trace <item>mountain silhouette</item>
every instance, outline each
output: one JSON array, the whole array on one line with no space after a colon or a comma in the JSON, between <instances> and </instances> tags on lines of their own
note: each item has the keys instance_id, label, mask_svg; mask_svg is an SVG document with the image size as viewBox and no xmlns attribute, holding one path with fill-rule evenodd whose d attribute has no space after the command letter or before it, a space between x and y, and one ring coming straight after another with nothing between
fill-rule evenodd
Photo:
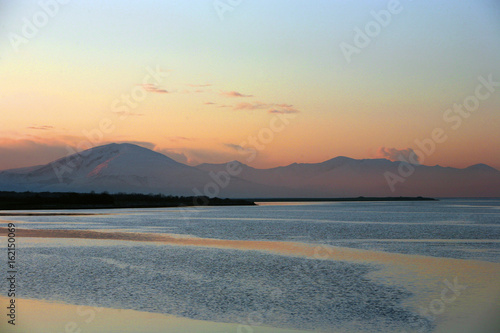
<instances>
[{"instance_id":1,"label":"mountain silhouette","mask_svg":"<svg viewBox=\"0 0 500 333\"><path fill-rule=\"evenodd\" d=\"M95 192L126 193L160 193L170 195L200 195L241 198L261 197L346 197L369 196L420 196L443 197L500 197L500 171L484 164L478 164L462 169L441 166L407 165L383 159L355 159L341 156L319 163L295 163L285 166L266 169L257 169L236 161L219 164L201 164L195 167L183 164L155 151L132 144L118 144L114 143L89 149L57 160L46 165L0 171L0 190L5 191Z\"/></svg>"}]
</instances>

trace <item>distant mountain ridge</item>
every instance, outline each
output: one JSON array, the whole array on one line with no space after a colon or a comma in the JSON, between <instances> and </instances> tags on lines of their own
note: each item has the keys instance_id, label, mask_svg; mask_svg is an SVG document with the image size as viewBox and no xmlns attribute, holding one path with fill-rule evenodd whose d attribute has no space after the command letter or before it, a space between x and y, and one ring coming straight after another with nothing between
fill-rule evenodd
<instances>
[{"instance_id":1,"label":"distant mountain ridge","mask_svg":"<svg viewBox=\"0 0 500 333\"><path fill-rule=\"evenodd\" d=\"M478 164L462 169L438 166L406 165L412 172L408 173L399 162L394 162L384 159L357 159L341 156L319 163L295 163L285 166L266 169L257 169L236 161L220 164L201 164L195 167L183 164L155 151L132 144L110 144L93 148L55 161L46 165L0 171L0 191L28 191L89 192L160 193L170 195L202 195L237 198L266 197L347 197L370 196L491 197L500 197L500 171L484 164ZM393 181L392 190L387 180ZM234 171L230 176L228 170Z\"/></svg>"},{"instance_id":2,"label":"distant mountain ridge","mask_svg":"<svg viewBox=\"0 0 500 333\"><path fill-rule=\"evenodd\" d=\"M287 166L265 169L256 169L244 165L245 171L238 176L243 179L250 180L257 183L275 185L287 183L295 193L301 193L303 197L329 197L384 196L409 196L454 197L459 196L500 197L500 171L484 164L478 164L462 169L437 166L411 165L415 171L408 177L402 176L400 172L400 162L395 162L384 159L354 159L341 156L319 163L294 163ZM216 172L222 170L226 164L202 164L197 166L201 170ZM395 192L391 191L386 176L388 174L399 177L403 180L394 184Z\"/></svg>"}]
</instances>

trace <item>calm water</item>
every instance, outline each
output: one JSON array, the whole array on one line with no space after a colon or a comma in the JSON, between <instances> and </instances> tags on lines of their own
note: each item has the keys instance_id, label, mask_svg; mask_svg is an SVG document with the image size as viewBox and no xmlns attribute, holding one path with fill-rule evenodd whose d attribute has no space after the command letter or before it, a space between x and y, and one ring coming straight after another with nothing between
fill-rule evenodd
<instances>
[{"instance_id":1,"label":"calm water","mask_svg":"<svg viewBox=\"0 0 500 333\"><path fill-rule=\"evenodd\" d=\"M19 285L20 297L171 314L197 319L245 324L253 327L264 326L332 332L418 332L444 331L460 323L465 314L478 310L482 313L498 309L500 270L500 200L450 200L435 202L372 202L312 203L239 207L208 207L185 209L134 209L81 211L87 213L107 213L111 215L69 216L22 216L0 217L3 221L14 221L18 228L47 229L96 230L109 233L125 232L167 234L186 240L202 238L219 239L222 248L195 243L173 245L159 242L90 239L44 238L18 238ZM284 242L309 244L314 255L284 249ZM238 248L227 240L266 241L264 247ZM340 250L343 257L328 257Z\"/></svg>"}]
</instances>

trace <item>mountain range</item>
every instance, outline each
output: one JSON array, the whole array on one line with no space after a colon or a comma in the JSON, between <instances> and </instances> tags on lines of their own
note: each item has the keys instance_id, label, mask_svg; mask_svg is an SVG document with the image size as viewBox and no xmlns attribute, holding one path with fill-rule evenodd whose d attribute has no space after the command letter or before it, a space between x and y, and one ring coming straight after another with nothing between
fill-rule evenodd
<instances>
[{"instance_id":1,"label":"mountain range","mask_svg":"<svg viewBox=\"0 0 500 333\"><path fill-rule=\"evenodd\" d=\"M60 159L45 165L0 171L0 191L69 192L89 192L160 193L168 195L201 195L236 198L250 198L289 197L300 198L378 196L482 197L500 197L500 171L484 164L477 164L464 169L436 166L414 165L382 159L354 159L340 156L320 163L295 163L285 166L266 169L257 169L236 161L220 164L201 164L197 166L185 165L157 152L136 145L124 143L99 146Z\"/></svg>"}]
</instances>

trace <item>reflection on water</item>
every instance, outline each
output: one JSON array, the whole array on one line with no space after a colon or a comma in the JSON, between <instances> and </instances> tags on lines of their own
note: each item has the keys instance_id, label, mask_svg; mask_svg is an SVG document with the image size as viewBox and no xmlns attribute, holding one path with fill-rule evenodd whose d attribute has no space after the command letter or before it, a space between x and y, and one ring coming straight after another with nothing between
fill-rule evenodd
<instances>
[{"instance_id":1,"label":"reflection on water","mask_svg":"<svg viewBox=\"0 0 500 333\"><path fill-rule=\"evenodd\" d=\"M300 206L224 207L204 207L188 209L180 209L170 208L166 209L138 210L123 209L111 210L91 210L87 212L113 213L113 215L79 216L25 216L22 221L105 223L101 228L135 228L140 232L142 227L150 226L179 228L175 233L186 233L205 238L238 239L258 239L257 229L274 229L286 237L293 233L300 236L307 235L313 240L342 239L352 232L359 239L368 238L387 238L388 234L392 238L409 239L434 238L451 239L473 239L482 234L487 235L483 238L499 239L499 230L488 230L499 225L499 211L487 206L492 206L492 201L486 200L489 205L478 205L473 209L450 205L450 201L429 202L385 203L322 203L318 205L310 204ZM373 224L373 226L350 226L355 223L362 224ZM2 220L16 220L16 217L6 217ZM392 225L399 225L406 229L393 228ZM470 227L479 226L485 228L478 230ZM460 228L449 224L460 223ZM377 237L370 237L375 230ZM78 229L89 229L82 225ZM325 224L324 226L310 224ZM378 224L388 224L379 227ZM190 233L193 228L196 233ZM406 237L396 237L403 234Z\"/></svg>"},{"instance_id":2,"label":"reflection on water","mask_svg":"<svg viewBox=\"0 0 500 333\"><path fill-rule=\"evenodd\" d=\"M264 326L333 332L452 332L499 306L500 246L498 200L450 201L437 202L373 203L333 203L248 207L204 207L187 212L175 209L133 210L116 210L114 215L88 216L22 216L26 223L16 222L18 230L19 287L20 297L62 301L74 304L96 304L100 306L170 314L196 319L231 323L252 322L253 327ZM2 280L0 285L5 291L6 282ZM4 220L14 220L18 217L4 217Z\"/></svg>"}]
</instances>

